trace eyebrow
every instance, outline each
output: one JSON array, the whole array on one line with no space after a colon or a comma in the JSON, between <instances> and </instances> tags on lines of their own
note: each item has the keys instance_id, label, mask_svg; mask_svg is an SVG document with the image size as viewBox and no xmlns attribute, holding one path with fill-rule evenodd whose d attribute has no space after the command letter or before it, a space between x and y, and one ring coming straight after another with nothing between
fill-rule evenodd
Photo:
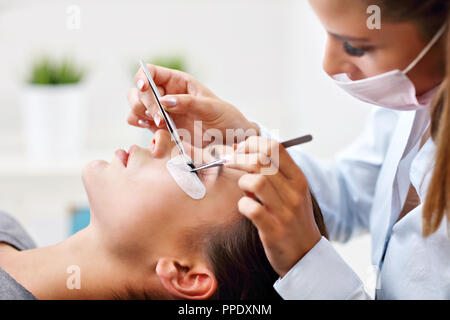
<instances>
[{"instance_id":1,"label":"eyebrow","mask_svg":"<svg viewBox=\"0 0 450 320\"><path fill-rule=\"evenodd\" d=\"M346 41L363 42L367 42L371 40L367 38L360 38L348 36L340 35L330 32L328 32L330 35L342 41Z\"/></svg>"}]
</instances>

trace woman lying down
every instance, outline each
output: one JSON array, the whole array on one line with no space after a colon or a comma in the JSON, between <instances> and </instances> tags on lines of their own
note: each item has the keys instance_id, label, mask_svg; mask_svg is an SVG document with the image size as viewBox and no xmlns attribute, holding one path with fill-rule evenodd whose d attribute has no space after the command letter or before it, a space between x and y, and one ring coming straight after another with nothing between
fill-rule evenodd
<instances>
[{"instance_id":1,"label":"woman lying down","mask_svg":"<svg viewBox=\"0 0 450 320\"><path fill-rule=\"evenodd\" d=\"M266 257L256 229L251 222L237 211L237 203L242 194L236 183L243 172L228 168L213 168L199 172L199 177L206 189L206 193L202 200L195 200L181 189L165 165L177 153L167 131L158 130L149 148L131 147L129 154L119 150L111 162L95 161L86 166L83 172L83 180L91 208L91 221L88 227L60 243L49 247L35 248L34 243L16 221L5 214L0 214L0 299L279 299L272 286L279 276L271 267ZM206 163L217 157L220 152L229 152L224 147L212 146L201 150L185 144L186 151L196 158L200 154ZM325 232L320 213L315 209L316 220L323 235Z\"/></svg>"}]
</instances>

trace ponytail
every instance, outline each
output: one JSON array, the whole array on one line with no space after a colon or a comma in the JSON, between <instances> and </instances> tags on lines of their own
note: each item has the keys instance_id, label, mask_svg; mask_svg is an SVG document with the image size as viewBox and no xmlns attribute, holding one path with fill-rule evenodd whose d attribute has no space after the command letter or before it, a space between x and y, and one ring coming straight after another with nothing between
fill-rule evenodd
<instances>
[{"instance_id":1,"label":"ponytail","mask_svg":"<svg viewBox=\"0 0 450 320\"><path fill-rule=\"evenodd\" d=\"M449 99L450 85L449 81L445 80L438 94L432 109L431 120L431 134L437 147L436 152L434 169L424 206L422 220L422 231L424 238L435 232L439 227L446 212L448 223L450 220L450 130L450 103Z\"/></svg>"}]
</instances>

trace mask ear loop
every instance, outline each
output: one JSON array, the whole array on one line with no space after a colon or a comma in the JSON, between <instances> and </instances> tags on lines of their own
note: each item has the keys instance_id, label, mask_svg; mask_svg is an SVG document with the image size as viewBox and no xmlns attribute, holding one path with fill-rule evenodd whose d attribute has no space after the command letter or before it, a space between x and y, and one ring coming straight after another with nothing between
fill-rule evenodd
<instances>
[{"instance_id":1,"label":"mask ear loop","mask_svg":"<svg viewBox=\"0 0 450 320\"><path fill-rule=\"evenodd\" d=\"M411 71L423 58L431 49L441 37L443 35L447 28L447 23L445 23L439 30L428 44L422 51L418 56L403 72L405 75Z\"/></svg>"}]
</instances>

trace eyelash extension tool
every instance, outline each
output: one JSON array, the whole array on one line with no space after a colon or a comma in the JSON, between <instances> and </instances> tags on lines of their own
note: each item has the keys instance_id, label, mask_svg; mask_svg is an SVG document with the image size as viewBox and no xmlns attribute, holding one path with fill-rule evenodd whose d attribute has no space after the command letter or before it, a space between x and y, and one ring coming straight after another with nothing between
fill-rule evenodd
<instances>
[{"instance_id":1,"label":"eyelash extension tool","mask_svg":"<svg viewBox=\"0 0 450 320\"><path fill-rule=\"evenodd\" d=\"M195 166L192 160L186 153L182 144L182 142L175 124L170 116L167 112L162 106L160 102L161 96L157 87L153 80L151 75L145 62L141 58L140 63L142 68L146 76L151 88L158 105L160 112L163 117L166 124L168 130L172 138L175 142L180 152L186 160L187 164L193 169L195 169Z\"/></svg>"},{"instance_id":2,"label":"eyelash extension tool","mask_svg":"<svg viewBox=\"0 0 450 320\"><path fill-rule=\"evenodd\" d=\"M313 139L311 135L308 135L296 138L282 142L281 144L284 148L288 148L302 144L309 142ZM198 172L198 171L210 168L224 165L224 159L219 159L204 165L194 168L193 168L189 171L194 172Z\"/></svg>"}]
</instances>

